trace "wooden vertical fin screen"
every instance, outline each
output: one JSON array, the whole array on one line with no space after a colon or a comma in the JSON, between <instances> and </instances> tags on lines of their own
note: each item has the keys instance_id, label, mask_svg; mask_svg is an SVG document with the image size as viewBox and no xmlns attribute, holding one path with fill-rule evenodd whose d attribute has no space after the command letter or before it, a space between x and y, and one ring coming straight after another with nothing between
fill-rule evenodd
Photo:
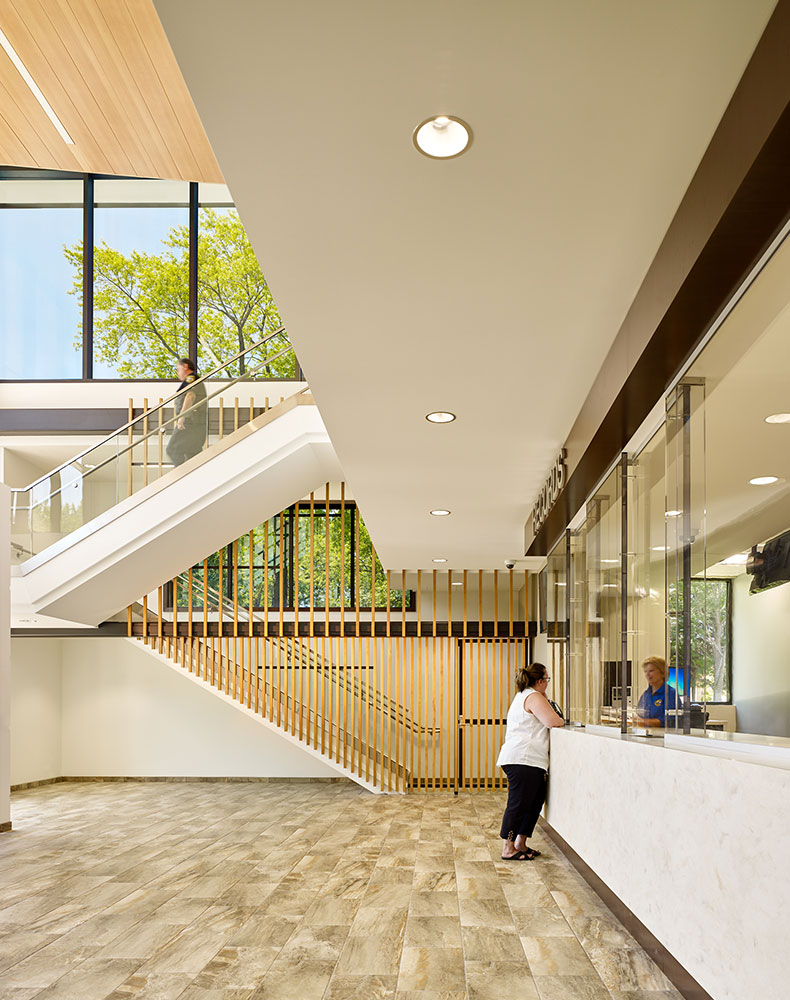
<instances>
[{"instance_id":1,"label":"wooden vertical fin screen","mask_svg":"<svg viewBox=\"0 0 790 1000\"><path fill-rule=\"evenodd\" d=\"M356 510L341 482L335 536L330 529L332 513L331 483L317 506L315 493L281 514L271 527L268 520L218 551L215 566L205 559L157 589L157 616L149 621L150 594L142 598L143 623L133 621L134 606L129 607L129 630L186 671L338 763L348 771L383 791L483 789L501 788L505 781L495 765L509 703L513 665L523 663L529 654L529 575L524 572L522 624L520 579L509 570L507 581L507 613L501 619L500 571L477 571L477 615L470 601L475 580L468 570L431 571L430 594L423 587L423 571L384 571L381 582L376 553ZM563 643L551 641L552 672L558 686L562 684ZM262 588L256 585L256 549L260 544L263 561ZM324 517L323 538L316 533L317 515ZM323 590L323 623L317 591ZM407 604L409 581L417 580ZM195 611L202 592L202 616ZM278 578L270 583L270 565ZM377 585L383 598L377 609ZM246 543L248 562L241 558Z\"/></svg>"}]
</instances>

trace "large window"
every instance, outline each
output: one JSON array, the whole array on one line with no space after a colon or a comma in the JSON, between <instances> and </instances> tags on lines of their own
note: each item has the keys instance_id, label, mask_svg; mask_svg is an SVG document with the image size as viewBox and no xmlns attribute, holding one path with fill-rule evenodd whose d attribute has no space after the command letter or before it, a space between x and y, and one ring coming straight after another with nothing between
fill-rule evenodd
<instances>
[{"instance_id":1,"label":"large window","mask_svg":"<svg viewBox=\"0 0 790 1000\"><path fill-rule=\"evenodd\" d=\"M299 372L285 332L277 307L226 186L213 184L49 174L40 171L7 170L0 173L0 319L4 361L2 379L174 379L174 363L180 356L195 356L201 372L209 371L272 334L264 348L249 353L223 375L270 379L295 378Z\"/></svg>"},{"instance_id":2,"label":"large window","mask_svg":"<svg viewBox=\"0 0 790 1000\"><path fill-rule=\"evenodd\" d=\"M192 608L202 608L205 576L209 608L229 611L235 606L256 611L275 610L294 611L298 600L299 609L326 610L328 593L329 610L354 609L358 604L361 611L385 610L387 605L387 578L378 557L374 556L370 536L354 504L323 503L315 502L311 511L310 503L299 504L268 520L192 569ZM415 594L411 591L392 588L389 592L390 611L402 611L405 598L406 610L415 610ZM189 605L189 582L183 576L178 582L178 609L187 609ZM172 609L172 584L166 601Z\"/></svg>"},{"instance_id":3,"label":"large window","mask_svg":"<svg viewBox=\"0 0 790 1000\"><path fill-rule=\"evenodd\" d=\"M27 171L6 171L0 177L0 311L2 379L79 379L82 373L80 338L82 318L80 296L74 294L74 272L68 256L69 248L79 244L82 238L82 181L51 178L45 175L32 182Z\"/></svg>"},{"instance_id":4,"label":"large window","mask_svg":"<svg viewBox=\"0 0 790 1000\"><path fill-rule=\"evenodd\" d=\"M731 581L727 579L692 579L690 587L691 657L691 700L695 703L729 703L731 699ZM670 664L678 661L677 651L683 647L684 635L684 619L675 612L682 591L669 587ZM669 684L682 692L682 677L670 667Z\"/></svg>"},{"instance_id":5,"label":"large window","mask_svg":"<svg viewBox=\"0 0 790 1000\"><path fill-rule=\"evenodd\" d=\"M189 354L189 183L152 180L127 181L99 180L95 181L93 370L95 378L173 378L176 360ZM81 244L70 251L77 274L82 270Z\"/></svg>"}]
</instances>

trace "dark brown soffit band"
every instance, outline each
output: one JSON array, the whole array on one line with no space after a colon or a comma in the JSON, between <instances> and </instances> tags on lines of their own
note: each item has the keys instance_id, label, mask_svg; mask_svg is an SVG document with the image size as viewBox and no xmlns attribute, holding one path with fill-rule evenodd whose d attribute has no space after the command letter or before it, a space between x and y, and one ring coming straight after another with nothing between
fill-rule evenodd
<instances>
[{"instance_id":1,"label":"dark brown soffit band","mask_svg":"<svg viewBox=\"0 0 790 1000\"><path fill-rule=\"evenodd\" d=\"M605 472L636 431L692 353L790 218L790 106L786 106L775 126L620 391L526 554L530 556L544 556L549 552Z\"/></svg>"}]
</instances>

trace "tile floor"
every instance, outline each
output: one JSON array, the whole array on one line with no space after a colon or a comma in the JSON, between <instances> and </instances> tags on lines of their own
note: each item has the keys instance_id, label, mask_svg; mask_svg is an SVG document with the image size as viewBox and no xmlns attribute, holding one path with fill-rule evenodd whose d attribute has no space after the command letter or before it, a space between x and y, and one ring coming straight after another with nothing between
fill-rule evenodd
<instances>
[{"instance_id":1,"label":"tile floor","mask_svg":"<svg viewBox=\"0 0 790 1000\"><path fill-rule=\"evenodd\" d=\"M318 783L62 783L12 794L13 832L0 835L0 996L6 999L221 1000L462 1000L680 1000L668 981L550 842L535 838L544 856L532 863L501 863L497 837L503 794L373 796L351 785Z\"/></svg>"}]
</instances>

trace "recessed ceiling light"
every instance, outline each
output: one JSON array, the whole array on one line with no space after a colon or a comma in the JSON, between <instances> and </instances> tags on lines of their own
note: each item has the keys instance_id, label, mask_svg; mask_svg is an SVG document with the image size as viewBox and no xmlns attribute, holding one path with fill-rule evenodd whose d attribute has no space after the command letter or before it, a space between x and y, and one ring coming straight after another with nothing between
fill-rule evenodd
<instances>
[{"instance_id":1,"label":"recessed ceiling light","mask_svg":"<svg viewBox=\"0 0 790 1000\"><path fill-rule=\"evenodd\" d=\"M665 512L665 517L673 517L680 516L683 512L680 510L669 510Z\"/></svg>"},{"instance_id":2,"label":"recessed ceiling light","mask_svg":"<svg viewBox=\"0 0 790 1000\"><path fill-rule=\"evenodd\" d=\"M450 511L446 509L434 509L430 511L430 515L437 516L446 516L450 515Z\"/></svg>"},{"instance_id":3,"label":"recessed ceiling light","mask_svg":"<svg viewBox=\"0 0 790 1000\"><path fill-rule=\"evenodd\" d=\"M777 413L767 416L764 421L771 424L779 424L790 423L790 413Z\"/></svg>"},{"instance_id":4,"label":"recessed ceiling light","mask_svg":"<svg viewBox=\"0 0 790 1000\"><path fill-rule=\"evenodd\" d=\"M452 584L454 586L463 586L463 582L461 581L453 581Z\"/></svg>"},{"instance_id":5,"label":"recessed ceiling light","mask_svg":"<svg viewBox=\"0 0 790 1000\"><path fill-rule=\"evenodd\" d=\"M425 419L431 422L440 424L452 422L456 419L456 415L454 413L447 411L435 411L427 414Z\"/></svg>"},{"instance_id":6,"label":"recessed ceiling light","mask_svg":"<svg viewBox=\"0 0 790 1000\"><path fill-rule=\"evenodd\" d=\"M745 565L748 560L749 553L743 552L745 553L738 553L726 558L721 561L723 565Z\"/></svg>"},{"instance_id":7,"label":"recessed ceiling light","mask_svg":"<svg viewBox=\"0 0 790 1000\"><path fill-rule=\"evenodd\" d=\"M434 558L432 561L435 563L446 563L448 559L444 558Z\"/></svg>"},{"instance_id":8,"label":"recessed ceiling light","mask_svg":"<svg viewBox=\"0 0 790 1000\"><path fill-rule=\"evenodd\" d=\"M0 29L0 44L20 74L33 95L63 140L66 144L73 145L74 141L69 134L45 97L5 34Z\"/></svg>"},{"instance_id":9,"label":"recessed ceiling light","mask_svg":"<svg viewBox=\"0 0 790 1000\"><path fill-rule=\"evenodd\" d=\"M427 157L446 159L458 156L465 152L471 143L472 134L469 125L455 116L439 115L425 120L414 130L413 139L416 148Z\"/></svg>"},{"instance_id":10,"label":"recessed ceiling light","mask_svg":"<svg viewBox=\"0 0 790 1000\"><path fill-rule=\"evenodd\" d=\"M666 546L654 546L656 547L652 547L652 551L657 552L666 552L667 550Z\"/></svg>"},{"instance_id":11,"label":"recessed ceiling light","mask_svg":"<svg viewBox=\"0 0 790 1000\"><path fill-rule=\"evenodd\" d=\"M613 583L607 583L602 585L603 589L608 589L612 588L615 589L619 586L618 585Z\"/></svg>"},{"instance_id":12,"label":"recessed ceiling light","mask_svg":"<svg viewBox=\"0 0 790 1000\"><path fill-rule=\"evenodd\" d=\"M779 481L779 477L773 476L759 476L761 477L756 477L749 480L750 485L758 486L775 484Z\"/></svg>"},{"instance_id":13,"label":"recessed ceiling light","mask_svg":"<svg viewBox=\"0 0 790 1000\"><path fill-rule=\"evenodd\" d=\"M606 564L618 564L620 563L620 559L600 559L601 563Z\"/></svg>"}]
</instances>

